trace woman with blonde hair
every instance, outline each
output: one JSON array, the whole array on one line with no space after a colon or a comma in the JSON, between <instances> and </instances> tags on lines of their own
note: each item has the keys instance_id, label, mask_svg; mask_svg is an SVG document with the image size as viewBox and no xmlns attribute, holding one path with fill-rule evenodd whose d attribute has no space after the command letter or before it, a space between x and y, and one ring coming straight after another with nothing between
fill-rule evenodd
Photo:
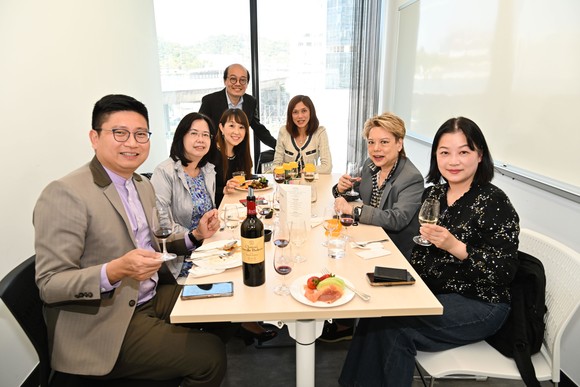
<instances>
[{"instance_id":1,"label":"woman with blonde hair","mask_svg":"<svg viewBox=\"0 0 580 387\"><path fill-rule=\"evenodd\" d=\"M335 208L343 213L352 214L356 222L381 226L408 260L414 243L412 239L419 229L418 213L421 203L421 195L424 189L424 181L419 171L406 156L403 141L406 133L404 121L392 113L384 113L366 120L364 127L364 134L367 144L368 157L363 164L361 176L354 184L358 189L363 205L352 207L343 196L353 185L348 174L343 175L332 189L335 197Z\"/></svg>"}]
</instances>

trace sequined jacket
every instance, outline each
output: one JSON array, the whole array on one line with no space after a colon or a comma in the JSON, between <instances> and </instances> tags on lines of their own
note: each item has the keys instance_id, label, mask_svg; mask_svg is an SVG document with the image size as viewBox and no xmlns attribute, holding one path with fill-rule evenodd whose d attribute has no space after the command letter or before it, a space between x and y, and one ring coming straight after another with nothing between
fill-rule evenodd
<instances>
[{"instance_id":1,"label":"sequined jacket","mask_svg":"<svg viewBox=\"0 0 580 387\"><path fill-rule=\"evenodd\" d=\"M476 185L448 207L446 197L448 184L429 186L423 194L423 198L431 197L439 199L441 213L438 224L448 229L450 233L467 245L468 258L462 261L447 252L432 245L428 247L416 246L413 250L411 260L412 265L434 294L447 293L458 293L468 297L492 303L510 303L509 285L513 278L518 264L517 254L519 229L519 217L506 194L501 189L489 183L480 186Z\"/></svg>"}]
</instances>

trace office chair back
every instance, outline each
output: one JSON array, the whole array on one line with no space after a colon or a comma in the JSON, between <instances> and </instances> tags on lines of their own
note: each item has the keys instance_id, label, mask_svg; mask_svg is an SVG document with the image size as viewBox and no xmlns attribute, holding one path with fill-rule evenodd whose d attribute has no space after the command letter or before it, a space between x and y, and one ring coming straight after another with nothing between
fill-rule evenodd
<instances>
[{"instance_id":1,"label":"office chair back","mask_svg":"<svg viewBox=\"0 0 580 387\"><path fill-rule=\"evenodd\" d=\"M0 297L14 317L34 347L39 358L39 363L33 372L38 372L38 385L42 387L48 387L48 383L50 372L50 362L48 352L47 330L42 312L42 302L39 296L39 292L35 282L35 256L32 256L20 264L5 276L0 282Z\"/></svg>"},{"instance_id":2,"label":"office chair back","mask_svg":"<svg viewBox=\"0 0 580 387\"><path fill-rule=\"evenodd\" d=\"M580 293L577 289L577 280L580 276L580 254L568 247L546 236L528 229L521 229L519 250L538 258L544 266L546 277L546 303L548 310L546 316L546 329L544 339L544 343L540 352L532 356L532 361L539 381L550 380L556 384L560 382L560 361L561 339L567 325L580 307ZM440 352L426 352L418 351L416 360L428 374L432 376L431 382L432 386L434 379L452 375L468 375L509 379L521 379L519 372L513 359L505 357L484 341Z\"/></svg>"},{"instance_id":3,"label":"office chair back","mask_svg":"<svg viewBox=\"0 0 580 387\"><path fill-rule=\"evenodd\" d=\"M162 381L153 381L130 379L101 380L77 375L73 375L56 372L51 379L51 369L46 326L43 315L43 303L39 295L39 291L35 282L35 255L20 264L5 276L0 282L0 297L3 301L33 345L39 358L39 363L33 372L38 374L38 380L33 381L34 386L47 387L51 386L66 387L95 387L105 385L109 387L178 387L182 378Z\"/></svg>"}]
</instances>

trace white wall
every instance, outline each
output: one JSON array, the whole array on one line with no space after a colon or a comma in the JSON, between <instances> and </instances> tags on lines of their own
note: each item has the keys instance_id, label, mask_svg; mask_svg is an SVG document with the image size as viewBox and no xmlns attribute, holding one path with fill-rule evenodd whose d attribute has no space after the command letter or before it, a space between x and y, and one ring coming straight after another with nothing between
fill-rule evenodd
<instances>
[{"instance_id":1,"label":"white wall","mask_svg":"<svg viewBox=\"0 0 580 387\"><path fill-rule=\"evenodd\" d=\"M151 155L141 171L150 171L167 155L162 123L162 107L153 6L152 0L108 0L90 1L64 0L1 0L0 5L0 91L0 164L3 168L0 195L0 244L2 248L1 277L22 261L34 253L33 242L32 212L39 193L47 183L88 162L92 156L88 133L90 128L92 107L99 98L110 93L128 94L145 103L150 112L150 127L153 134ZM20 332L15 330L17 326L4 305L0 303L0 386L19 386L37 362L36 354Z\"/></svg>"}]
</instances>

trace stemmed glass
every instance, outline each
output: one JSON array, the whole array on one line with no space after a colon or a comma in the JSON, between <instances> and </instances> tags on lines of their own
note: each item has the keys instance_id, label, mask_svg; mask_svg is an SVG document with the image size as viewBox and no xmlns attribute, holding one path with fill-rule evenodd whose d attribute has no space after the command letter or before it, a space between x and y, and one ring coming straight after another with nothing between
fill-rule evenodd
<instances>
[{"instance_id":1,"label":"stemmed glass","mask_svg":"<svg viewBox=\"0 0 580 387\"><path fill-rule=\"evenodd\" d=\"M235 239L234 231L239 225L239 211L237 205L226 205L224 208L224 219L225 225L231 232L231 239Z\"/></svg>"},{"instance_id":2,"label":"stemmed glass","mask_svg":"<svg viewBox=\"0 0 580 387\"><path fill-rule=\"evenodd\" d=\"M357 162L348 162L347 167L347 173L350 177L350 182L352 183L351 190L346 192L346 195L354 197L359 195L359 194L354 188L354 183L357 181L361 174L361 165Z\"/></svg>"},{"instance_id":3,"label":"stemmed glass","mask_svg":"<svg viewBox=\"0 0 580 387\"><path fill-rule=\"evenodd\" d=\"M348 235L348 227L354 224L354 219L353 215L345 213L341 212L343 211L338 210L337 212L339 216L340 222L343 227L345 227L345 232L347 240L351 237Z\"/></svg>"},{"instance_id":4,"label":"stemmed glass","mask_svg":"<svg viewBox=\"0 0 580 387\"><path fill-rule=\"evenodd\" d=\"M292 270L294 262L290 254L287 254L285 248L290 244L291 237L289 228L285 221L280 220L276 225L273 232L273 242L275 246L274 257L273 262L275 271L282 276L282 283L275 288L274 292L279 295L286 295L290 292L285 283L285 278Z\"/></svg>"},{"instance_id":5,"label":"stemmed glass","mask_svg":"<svg viewBox=\"0 0 580 387\"><path fill-rule=\"evenodd\" d=\"M177 254L169 253L167 252L166 241L173 233L175 229L175 226L170 209L165 205L157 202L157 206L153 207L152 218L152 229L155 236L162 242L163 250L162 256L160 258L161 260L166 261L176 258Z\"/></svg>"},{"instance_id":6,"label":"stemmed glass","mask_svg":"<svg viewBox=\"0 0 580 387\"><path fill-rule=\"evenodd\" d=\"M326 231L327 240L321 245L328 246L328 242L332 234L336 231L339 226L339 222L337 213L333 207L327 207L324 209L323 222L323 226Z\"/></svg>"},{"instance_id":7,"label":"stemmed glass","mask_svg":"<svg viewBox=\"0 0 580 387\"><path fill-rule=\"evenodd\" d=\"M427 198L423 203L419 212L419 224L436 224L439 217L440 205L438 200L433 198ZM421 235L418 235L413 238L414 243L424 246L429 246L432 244L427 239L423 239Z\"/></svg>"},{"instance_id":8,"label":"stemmed glass","mask_svg":"<svg viewBox=\"0 0 580 387\"><path fill-rule=\"evenodd\" d=\"M307 233L306 222L303 220L293 220L290 225L290 234L292 246L296 248L296 254L293 260L297 263L303 262L307 259L305 257L300 255L300 250L301 246L305 243L307 237Z\"/></svg>"},{"instance_id":9,"label":"stemmed glass","mask_svg":"<svg viewBox=\"0 0 580 387\"><path fill-rule=\"evenodd\" d=\"M285 249L281 247L276 247L274 251L274 256L273 263L275 271L281 276L281 283L274 288L275 294L280 295L287 295L291 292L289 288L286 284L286 280L289 276L293 269L294 261L290 255L284 254Z\"/></svg>"}]
</instances>

